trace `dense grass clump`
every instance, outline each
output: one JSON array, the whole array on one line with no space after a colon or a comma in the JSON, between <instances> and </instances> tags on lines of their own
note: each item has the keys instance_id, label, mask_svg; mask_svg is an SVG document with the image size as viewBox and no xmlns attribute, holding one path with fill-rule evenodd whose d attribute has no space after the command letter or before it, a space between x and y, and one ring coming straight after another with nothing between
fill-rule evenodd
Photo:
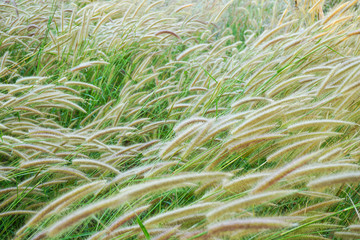
<instances>
[{"instance_id":1,"label":"dense grass clump","mask_svg":"<svg viewBox=\"0 0 360 240\"><path fill-rule=\"evenodd\" d=\"M360 173L360 34L358 1L204 1L160 0L120 1L0 1L0 239L286 239L360 239L359 191Z\"/></svg>"}]
</instances>

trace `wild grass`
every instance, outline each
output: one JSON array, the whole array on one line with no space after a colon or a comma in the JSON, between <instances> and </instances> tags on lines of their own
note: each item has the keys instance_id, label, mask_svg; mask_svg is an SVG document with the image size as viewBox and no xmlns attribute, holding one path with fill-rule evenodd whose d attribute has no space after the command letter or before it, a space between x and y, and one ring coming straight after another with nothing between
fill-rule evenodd
<instances>
[{"instance_id":1,"label":"wild grass","mask_svg":"<svg viewBox=\"0 0 360 240\"><path fill-rule=\"evenodd\" d=\"M358 0L282 1L186 1L182 0L94 1L0 1L0 239L354 239L359 238L359 161L360 153L359 6Z\"/></svg>"}]
</instances>

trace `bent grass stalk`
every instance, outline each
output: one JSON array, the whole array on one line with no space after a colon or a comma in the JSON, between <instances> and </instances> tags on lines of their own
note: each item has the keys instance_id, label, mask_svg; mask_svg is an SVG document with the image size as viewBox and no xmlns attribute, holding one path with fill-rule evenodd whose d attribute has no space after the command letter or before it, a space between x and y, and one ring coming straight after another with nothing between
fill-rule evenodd
<instances>
[{"instance_id":1,"label":"bent grass stalk","mask_svg":"<svg viewBox=\"0 0 360 240\"><path fill-rule=\"evenodd\" d=\"M38 1L6 1L1 6L0 45L0 145L1 215L6 221L0 222L0 236L11 240L18 231L17 239L61 238L60 234L66 231L67 238L145 238L148 232L153 239L177 238L181 239L242 238L276 239L295 238L322 239L331 236L356 237L357 231L351 227L357 223L346 206L357 208L358 197L347 184L359 182L358 170L359 108L358 88L359 34L357 1L313 1L296 1L299 9L294 9L284 1L206 1L194 3L140 0L135 3L128 1L120 3L85 1L78 5L64 0L45 5ZM212 215L232 219L216 225L205 218ZM337 204L343 196L340 185L345 185L349 197ZM295 222L301 223L296 228L285 230ZM312 189L328 188L324 192L306 191ZM100 217L84 221L95 213ZM324 3L325 17L321 14ZM294 218L286 215L300 214ZM234 209L242 212L231 214Z\"/></svg>"},{"instance_id":2,"label":"bent grass stalk","mask_svg":"<svg viewBox=\"0 0 360 240\"><path fill-rule=\"evenodd\" d=\"M220 219L227 213L231 212L235 212L240 209L247 208L252 206L256 206L264 203L291 195L295 193L295 191L289 190L284 190L282 191L275 191L257 194L242 198L226 203L222 206L216 208L208 213L207 216L208 220L212 222L218 219Z\"/></svg>"},{"instance_id":3,"label":"bent grass stalk","mask_svg":"<svg viewBox=\"0 0 360 240\"><path fill-rule=\"evenodd\" d=\"M126 202L155 191L163 191L179 187L183 187L188 185L188 183L195 182L207 181L216 179L221 180L231 176L230 174L222 173L200 173L198 174L194 174L182 175L155 180L132 186L125 188L116 196L91 204L85 207L79 209L74 212L68 216L61 219L57 222L44 231L48 237L52 237L56 236L68 228L82 221L86 218L102 210L109 208L115 208L122 204Z\"/></svg>"},{"instance_id":4,"label":"bent grass stalk","mask_svg":"<svg viewBox=\"0 0 360 240\"><path fill-rule=\"evenodd\" d=\"M273 172L273 174L266 178L262 181L260 182L252 189L252 193L258 193L264 191L292 172L311 161L319 157L323 150L318 150L320 151L313 152L311 153L296 159L291 162L278 170Z\"/></svg>"},{"instance_id":5,"label":"bent grass stalk","mask_svg":"<svg viewBox=\"0 0 360 240\"><path fill-rule=\"evenodd\" d=\"M209 233L213 235L217 235L237 230L243 230L241 229L248 230L253 229L258 231L264 229L284 228L292 226L293 224L288 222L275 219L267 218L252 218L248 219L237 220L225 221L217 224L211 225L208 228Z\"/></svg>"}]
</instances>

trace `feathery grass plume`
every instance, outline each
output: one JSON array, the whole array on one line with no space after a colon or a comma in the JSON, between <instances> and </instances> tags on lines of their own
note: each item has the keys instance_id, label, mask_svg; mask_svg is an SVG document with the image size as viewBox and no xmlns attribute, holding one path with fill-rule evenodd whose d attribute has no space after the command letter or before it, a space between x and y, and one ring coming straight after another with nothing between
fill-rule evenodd
<instances>
[{"instance_id":1,"label":"feathery grass plume","mask_svg":"<svg viewBox=\"0 0 360 240\"><path fill-rule=\"evenodd\" d=\"M182 164L176 161L172 161L170 162L164 162L157 164L157 166L154 170L150 171L147 174L143 175L147 178L155 177L156 176L161 175L161 173L166 172L172 167L177 166L181 166Z\"/></svg>"},{"instance_id":2,"label":"feathery grass plume","mask_svg":"<svg viewBox=\"0 0 360 240\"><path fill-rule=\"evenodd\" d=\"M239 140L239 139L243 139L247 137L257 137L252 135L258 135L270 132L275 128L279 126L276 124L270 124L272 125L267 125L254 128L250 129L246 131L241 132L238 134L229 139L225 144L225 146L229 145L235 141L235 142Z\"/></svg>"},{"instance_id":3,"label":"feathery grass plume","mask_svg":"<svg viewBox=\"0 0 360 240\"><path fill-rule=\"evenodd\" d=\"M79 65L70 69L71 72L76 72L86 68L98 65L106 65L110 63L103 61L88 61L90 62L86 62L82 63Z\"/></svg>"},{"instance_id":4,"label":"feathery grass plume","mask_svg":"<svg viewBox=\"0 0 360 240\"><path fill-rule=\"evenodd\" d=\"M174 226L176 227L171 228L160 234L154 237L153 240L166 240L171 239L171 237L175 235L178 231L179 230L179 226Z\"/></svg>"},{"instance_id":5,"label":"feathery grass plume","mask_svg":"<svg viewBox=\"0 0 360 240\"><path fill-rule=\"evenodd\" d=\"M31 135L32 134L36 134L43 133L47 134L56 135L60 137L65 137L66 135L59 131L54 129L32 129L34 130L29 130L29 134Z\"/></svg>"},{"instance_id":6,"label":"feathery grass plume","mask_svg":"<svg viewBox=\"0 0 360 240\"><path fill-rule=\"evenodd\" d=\"M255 183L259 180L265 178L263 177L268 177L271 173L260 172L258 173L254 173L239 177L228 182L223 185L223 188L229 191L234 192L241 192L245 190L246 190L246 188Z\"/></svg>"},{"instance_id":7,"label":"feathery grass plume","mask_svg":"<svg viewBox=\"0 0 360 240\"><path fill-rule=\"evenodd\" d=\"M102 90L98 87L92 84L84 82L74 81L68 81L64 83L67 86L79 86L86 87L99 91L100 91Z\"/></svg>"},{"instance_id":8,"label":"feathery grass plume","mask_svg":"<svg viewBox=\"0 0 360 240\"><path fill-rule=\"evenodd\" d=\"M339 6L335 9L324 19L323 24L325 24L329 21L338 13L346 7L347 7L350 2L351 5L350 1L348 1L344 3Z\"/></svg>"},{"instance_id":9,"label":"feathery grass plume","mask_svg":"<svg viewBox=\"0 0 360 240\"><path fill-rule=\"evenodd\" d=\"M191 137L199 131L199 127L201 123L196 123L198 124L195 124L185 130L174 139L163 147L161 150L160 155L159 153L160 157L164 159L170 157L174 149L182 143Z\"/></svg>"},{"instance_id":10,"label":"feathery grass plume","mask_svg":"<svg viewBox=\"0 0 360 240\"><path fill-rule=\"evenodd\" d=\"M28 214L32 214L36 213L36 211L28 210L16 210L12 211L9 211L0 213L0 217L3 217L11 215L17 215Z\"/></svg>"},{"instance_id":11,"label":"feathery grass plume","mask_svg":"<svg viewBox=\"0 0 360 240\"><path fill-rule=\"evenodd\" d=\"M354 18L354 16L352 15L348 16L347 16L340 18L339 18L329 23L323 27L324 31L326 29L332 29L341 23L345 22Z\"/></svg>"},{"instance_id":12,"label":"feathery grass plume","mask_svg":"<svg viewBox=\"0 0 360 240\"><path fill-rule=\"evenodd\" d=\"M92 141L96 138L100 137L104 135L113 133L117 132L121 132L128 131L136 130L136 128L130 127L113 127L111 128L105 129L97 132L86 139L86 142L88 142Z\"/></svg>"},{"instance_id":13,"label":"feathery grass plume","mask_svg":"<svg viewBox=\"0 0 360 240\"><path fill-rule=\"evenodd\" d=\"M265 49L277 43L285 40L288 39L288 36L280 36L273 39L274 40L269 41L261 47L263 48L261 49Z\"/></svg>"},{"instance_id":14,"label":"feathery grass plume","mask_svg":"<svg viewBox=\"0 0 360 240\"><path fill-rule=\"evenodd\" d=\"M8 205L9 204L14 203L12 202L20 196L18 194L14 194L14 195L7 197L7 199L2 201L0 204L0 209L1 209ZM27 194L32 192L33 191L26 190L23 192Z\"/></svg>"},{"instance_id":15,"label":"feathery grass plume","mask_svg":"<svg viewBox=\"0 0 360 240\"><path fill-rule=\"evenodd\" d=\"M300 157L294 160L288 164L273 172L273 174L259 182L256 187L252 189L252 193L256 193L261 192L265 190L271 186L276 183L287 175L304 165L313 160L319 157L320 154L322 154L323 150L318 150L318 151L310 153L306 155Z\"/></svg>"},{"instance_id":16,"label":"feathery grass plume","mask_svg":"<svg viewBox=\"0 0 360 240\"><path fill-rule=\"evenodd\" d=\"M293 131L304 128L317 127L330 126L349 125L353 126L357 125L355 126L359 125L357 123L339 120L323 119L319 119L321 120L310 120L297 123L291 125L286 128L290 131Z\"/></svg>"},{"instance_id":17,"label":"feathery grass plume","mask_svg":"<svg viewBox=\"0 0 360 240\"><path fill-rule=\"evenodd\" d=\"M201 144L199 143L207 142L205 141L209 140L206 135L209 130L212 126L215 121L216 120L211 119L206 123L205 124L202 129L199 130L197 135L192 139L185 151L181 154L182 158L186 158L193 150L195 148Z\"/></svg>"},{"instance_id":18,"label":"feathery grass plume","mask_svg":"<svg viewBox=\"0 0 360 240\"><path fill-rule=\"evenodd\" d=\"M12 181L10 179L2 175L4 174L0 173L0 180L3 181Z\"/></svg>"},{"instance_id":19,"label":"feathery grass plume","mask_svg":"<svg viewBox=\"0 0 360 240\"><path fill-rule=\"evenodd\" d=\"M29 107L21 106L19 107L15 107L14 110L19 111L26 111L31 112L38 115L43 116L45 115L41 112L35 109Z\"/></svg>"},{"instance_id":20,"label":"feathery grass plume","mask_svg":"<svg viewBox=\"0 0 360 240\"><path fill-rule=\"evenodd\" d=\"M222 149L224 150L219 151L217 155L211 159L213 160L208 164L210 165L206 166L205 171L210 171L214 170L214 167L215 169L217 165L227 157L228 157L230 153L229 153L227 149Z\"/></svg>"},{"instance_id":21,"label":"feathery grass plume","mask_svg":"<svg viewBox=\"0 0 360 240\"><path fill-rule=\"evenodd\" d=\"M179 225L184 227L193 226L206 221L206 215L201 213L199 214L191 214L184 217L181 217L173 220L165 224L168 226L175 226Z\"/></svg>"},{"instance_id":22,"label":"feathery grass plume","mask_svg":"<svg viewBox=\"0 0 360 240\"><path fill-rule=\"evenodd\" d=\"M124 203L138 197L143 196L152 192L163 191L179 187L183 187L193 182L198 182L218 180L222 180L227 178L231 176L231 174L215 172L213 173L205 173L185 174L171 177L163 178L159 180L155 180L146 182L141 184L135 185L130 186L123 189L116 196L99 201L79 209L75 211L69 215L61 219L44 231L49 237L53 237L59 234L67 229L72 226L82 221L86 218L98 212L108 208L115 208Z\"/></svg>"},{"instance_id":23,"label":"feathery grass plume","mask_svg":"<svg viewBox=\"0 0 360 240\"><path fill-rule=\"evenodd\" d=\"M184 231L180 234L178 234L180 240L193 239L202 240L206 240L212 237L206 232L208 231L202 230L197 230L193 231Z\"/></svg>"},{"instance_id":24,"label":"feathery grass plume","mask_svg":"<svg viewBox=\"0 0 360 240\"><path fill-rule=\"evenodd\" d=\"M105 185L105 181L97 181L86 184L75 189L55 200L47 205L42 209L35 214L15 235L19 235L28 228L36 225L37 224L47 216L53 212L57 207L67 201L69 205L70 204L76 199L80 199L85 196L101 188ZM68 202L70 199L71 202Z\"/></svg>"},{"instance_id":25,"label":"feathery grass plume","mask_svg":"<svg viewBox=\"0 0 360 240\"><path fill-rule=\"evenodd\" d=\"M235 212L239 210L240 209L251 207L251 206L255 206L278 199L294 194L297 191L289 190L282 190L278 191L275 191L257 194L241 198L234 200L214 209L214 210L208 212L207 217L210 222L214 221L221 218L226 214L231 212Z\"/></svg>"},{"instance_id":26,"label":"feathery grass plume","mask_svg":"<svg viewBox=\"0 0 360 240\"><path fill-rule=\"evenodd\" d=\"M300 168L287 175L287 179L301 176L305 175L308 176L312 174L325 174L328 172L333 172L339 170L355 170L359 168L359 166L355 164L345 163L331 163L327 164L314 164Z\"/></svg>"},{"instance_id":27,"label":"feathery grass plume","mask_svg":"<svg viewBox=\"0 0 360 240\"><path fill-rule=\"evenodd\" d=\"M221 46L223 46L226 41L233 40L234 38L234 36L230 35L231 36L226 36L220 39L215 43L217 44L214 44L213 49L209 52L209 56L213 56L214 53L218 51ZM204 89L205 91L209 89Z\"/></svg>"},{"instance_id":28,"label":"feathery grass plume","mask_svg":"<svg viewBox=\"0 0 360 240\"><path fill-rule=\"evenodd\" d=\"M128 0L120 3L86 1L79 4L63 1L48 5L35 1L24 1L16 6L11 0L1 6L0 37L1 46L0 75L4 80L0 85L0 175L12 181L1 181L3 189L13 188L18 180L18 189L3 194L0 206L4 212L42 209L86 182L75 171L94 181L107 177L111 181L93 192L94 197L86 197L83 206L74 206L75 196L60 204L38 222L42 226L26 229L19 239L47 237L45 231L52 224L58 224L59 214L75 212L99 201L113 198L122 189L128 189L122 195L155 177L166 181L170 171L180 174L185 171L195 174L217 169L239 175L230 181L220 182L210 177L199 186L185 182L179 185L188 187L178 190L172 189L160 199L156 190L147 192L146 186L130 199L137 201L121 210L103 212L97 222L100 228L84 226L93 223L87 221L73 233L66 235L81 238L106 230L105 226L148 204L155 204L153 208L140 216L142 222L173 211L186 209L200 202L219 202L219 207L242 198L256 185L276 174L285 175L275 180L274 191L300 188L317 176L329 176L330 172L357 166L359 129L351 125L321 124L286 131L287 126L307 121L330 119L358 124L358 91L359 34L357 0L326 2L326 22L311 15L320 10L324 0L298 1L299 11L282 1L228 1L224 4L219 1L189 4L184 1L153 1L139 0L134 4ZM302 232L313 221L342 223L347 218L347 225L356 224L344 209L347 204L339 204L334 209L342 214L330 216L328 212L334 208L320 208L295 219L303 224L288 231L283 228L265 232L255 228L230 231L226 234L229 239L254 238L283 238L332 236L334 231L344 231L330 226ZM254 208L256 216L279 215L278 220L294 223L294 219L284 217L284 209L289 213L306 208L306 204L337 199L344 193L332 191L332 195L318 192L298 191L295 197L287 197L278 201L280 206L269 202ZM209 234L205 214L213 209L209 208L200 214L192 214L164 223L168 226L179 226L172 238L187 239L193 237L208 239L222 236ZM146 238L138 224L130 221L108 235L99 234L97 238ZM226 146L247 138L269 134L289 134L284 137L244 147L240 152L230 152ZM28 215L7 216L11 221L0 222L0 235L7 239L26 223ZM290 171L284 170L284 164L318 149L323 149L319 159ZM179 136L192 127L195 133L174 146L166 155L172 155L172 161L162 162L160 153ZM147 230L151 237L171 231L171 227L158 229L155 225ZM49 153L32 148L13 148L24 143L47 149ZM130 131L106 132L111 127L135 127ZM248 218L251 213L245 211L236 215L239 219ZM205 118L202 122L183 124L193 118ZM50 171L67 164L68 171ZM279 155L268 163L263 160L275 153ZM88 62L99 61L109 63L85 66ZM69 219L80 224L85 217ZM62 159L57 162L46 162L45 159ZM98 133L102 134L88 142L85 141ZM105 163L106 167L89 163ZM291 175L300 177L286 181ZM210 21L215 18L219 21L215 24ZM209 127L211 119L216 121Z\"/></svg>"},{"instance_id":29,"label":"feathery grass plume","mask_svg":"<svg viewBox=\"0 0 360 240\"><path fill-rule=\"evenodd\" d=\"M121 11L123 10L119 9L115 9L113 10L104 16L102 18L97 24L94 29L93 32L94 36L99 29L102 24L104 24L104 22L105 22L112 16L120 12Z\"/></svg>"},{"instance_id":30,"label":"feathery grass plume","mask_svg":"<svg viewBox=\"0 0 360 240\"><path fill-rule=\"evenodd\" d=\"M233 220L225 221L215 224L208 226L208 231L210 235L217 235L238 230L247 229L245 230L253 229L260 230L264 229L268 229L285 228L290 227L294 224L288 222L279 220L275 218L247 218L249 219Z\"/></svg>"},{"instance_id":31,"label":"feathery grass plume","mask_svg":"<svg viewBox=\"0 0 360 240\"><path fill-rule=\"evenodd\" d=\"M301 76L297 76L281 82L277 84L272 88L266 92L266 96L271 97L273 97L279 94L287 88L294 85L295 84L299 84L304 81L311 81L316 80L316 77L312 75L303 75Z\"/></svg>"},{"instance_id":32,"label":"feathery grass plume","mask_svg":"<svg viewBox=\"0 0 360 240\"><path fill-rule=\"evenodd\" d=\"M359 232L360 232L360 225L352 224L353 225L349 225L348 228L350 231Z\"/></svg>"},{"instance_id":33,"label":"feathery grass plume","mask_svg":"<svg viewBox=\"0 0 360 240\"><path fill-rule=\"evenodd\" d=\"M181 40L180 36L174 32L169 30L164 30L160 31L156 33L155 32L155 36L157 36L163 34L169 34L175 37L180 40Z\"/></svg>"},{"instance_id":34,"label":"feathery grass plume","mask_svg":"<svg viewBox=\"0 0 360 240\"><path fill-rule=\"evenodd\" d=\"M291 235L291 237L289 236L292 240L307 240L305 239L312 240L330 240L330 238L328 238L316 235L306 234L297 234L295 235Z\"/></svg>"},{"instance_id":35,"label":"feathery grass plume","mask_svg":"<svg viewBox=\"0 0 360 240\"><path fill-rule=\"evenodd\" d=\"M143 212L149 209L150 205L146 205L148 206L143 206L138 208L131 212L124 215L123 215L115 220L110 224L110 226L103 230L98 232L90 237L88 240L93 240L102 239L107 235L111 235L111 232L115 231L117 229L125 223L132 219L136 217Z\"/></svg>"},{"instance_id":36,"label":"feathery grass plume","mask_svg":"<svg viewBox=\"0 0 360 240\"><path fill-rule=\"evenodd\" d=\"M233 141L226 146L230 152L237 152L244 148L248 147L252 145L266 141L277 140L275 139L286 137L284 136L288 136L284 134L264 134L262 135L249 137L241 140L235 141Z\"/></svg>"},{"instance_id":37,"label":"feathery grass plume","mask_svg":"<svg viewBox=\"0 0 360 240\"><path fill-rule=\"evenodd\" d=\"M309 206L308 206L304 208L294 212L290 214L290 216L294 216L299 215L306 214L312 211L314 211L324 207L327 207L331 205L336 204L344 200L342 199L333 199L331 200L322 202Z\"/></svg>"},{"instance_id":38,"label":"feathery grass plume","mask_svg":"<svg viewBox=\"0 0 360 240\"><path fill-rule=\"evenodd\" d=\"M233 0L230 0L229 2L225 4L225 5L214 19L213 22L217 22L224 12L233 2Z\"/></svg>"},{"instance_id":39,"label":"feathery grass plume","mask_svg":"<svg viewBox=\"0 0 360 240\"><path fill-rule=\"evenodd\" d=\"M281 146L281 145L285 145L290 143L303 140L309 138L309 139L323 136L332 137L341 135L341 133L328 131L324 132L309 132L299 133L293 136L290 136L282 140L280 140L276 143Z\"/></svg>"},{"instance_id":40,"label":"feathery grass plume","mask_svg":"<svg viewBox=\"0 0 360 240\"><path fill-rule=\"evenodd\" d=\"M297 234L298 233L313 233L318 232L323 230L336 229L341 229L342 227L341 225L324 223L313 223L311 224L306 226L302 226L297 229L294 229L293 233Z\"/></svg>"},{"instance_id":41,"label":"feathery grass plume","mask_svg":"<svg viewBox=\"0 0 360 240\"><path fill-rule=\"evenodd\" d=\"M105 240L117 238L124 239L128 239L137 235L141 233L142 229L141 230L140 226L130 226L126 227L120 228L111 232L110 234L103 236L102 240Z\"/></svg>"},{"instance_id":42,"label":"feathery grass plume","mask_svg":"<svg viewBox=\"0 0 360 240\"><path fill-rule=\"evenodd\" d=\"M184 51L175 58L177 59L175 60L180 61L192 52L199 50L201 50L209 46L207 45L209 44L199 44L197 45L196 45L192 47L191 47Z\"/></svg>"},{"instance_id":43,"label":"feathery grass plume","mask_svg":"<svg viewBox=\"0 0 360 240\"><path fill-rule=\"evenodd\" d=\"M154 122L143 126L142 131L143 133L156 129L160 126L167 124L173 124L177 122L178 121L172 120L164 120L162 121Z\"/></svg>"},{"instance_id":44,"label":"feathery grass plume","mask_svg":"<svg viewBox=\"0 0 360 240\"><path fill-rule=\"evenodd\" d=\"M334 235L336 238L345 239L359 239L360 237L360 233L350 232L335 232Z\"/></svg>"},{"instance_id":45,"label":"feathery grass plume","mask_svg":"<svg viewBox=\"0 0 360 240\"><path fill-rule=\"evenodd\" d=\"M322 93L326 86L329 82L334 76L339 69L340 68L340 64L336 66L335 66L326 77L321 83L321 84L318 89L316 95L319 97Z\"/></svg>"},{"instance_id":46,"label":"feathery grass plume","mask_svg":"<svg viewBox=\"0 0 360 240\"><path fill-rule=\"evenodd\" d=\"M80 164L94 165L100 167L104 169L112 172L116 174L121 174L121 172L115 168L110 165L109 164L94 160L88 159L74 159L70 162L75 165Z\"/></svg>"},{"instance_id":47,"label":"feathery grass plume","mask_svg":"<svg viewBox=\"0 0 360 240\"><path fill-rule=\"evenodd\" d=\"M18 144L20 145L16 145L15 144L14 149L27 149L31 150L38 151L45 153L50 153L51 155L51 151L50 151L46 148L36 145L30 144Z\"/></svg>"},{"instance_id":48,"label":"feathery grass plume","mask_svg":"<svg viewBox=\"0 0 360 240\"><path fill-rule=\"evenodd\" d=\"M80 171L69 167L63 167L65 166L60 167L58 166L56 167L51 167L46 170L48 172L52 172L65 174L72 175L74 176L85 180L91 182L91 181L84 173Z\"/></svg>"},{"instance_id":49,"label":"feathery grass plume","mask_svg":"<svg viewBox=\"0 0 360 240\"><path fill-rule=\"evenodd\" d=\"M260 109L262 110L258 110L248 117L240 126L236 128L230 132L234 135L237 134L245 129L250 127L251 126L253 127L260 124L261 123L270 118L279 117L282 112L285 108L284 106L280 105L281 106L276 106L268 109L266 110Z\"/></svg>"},{"instance_id":50,"label":"feathery grass plume","mask_svg":"<svg viewBox=\"0 0 360 240\"><path fill-rule=\"evenodd\" d=\"M356 183L360 181L360 172L347 172L345 173L335 174L322 177L309 182L307 185L309 188L318 189L334 186L339 184L352 183Z\"/></svg>"},{"instance_id":51,"label":"feathery grass plume","mask_svg":"<svg viewBox=\"0 0 360 240\"><path fill-rule=\"evenodd\" d=\"M80 111L84 113L86 113L86 112L83 108L76 104L71 101L64 99L55 99L53 100L55 103L59 103L61 104L57 105L54 106L58 106L62 108L69 108L67 109L71 110L75 109ZM38 105L38 107L42 106L43 107L47 105Z\"/></svg>"},{"instance_id":52,"label":"feathery grass plume","mask_svg":"<svg viewBox=\"0 0 360 240\"><path fill-rule=\"evenodd\" d=\"M268 156L266 160L268 162L272 162L276 160L278 158L282 156L288 152L297 149L299 149L299 147L306 146L307 144L311 144L315 143L320 142L326 138L328 136L321 136L319 137L311 138L291 144L282 148Z\"/></svg>"},{"instance_id":53,"label":"feathery grass plume","mask_svg":"<svg viewBox=\"0 0 360 240\"><path fill-rule=\"evenodd\" d=\"M54 181L49 181L38 185L39 188L46 187L53 185L60 184L68 182L68 180L52 180Z\"/></svg>"},{"instance_id":54,"label":"feathery grass plume","mask_svg":"<svg viewBox=\"0 0 360 240\"><path fill-rule=\"evenodd\" d=\"M138 208L133 211L132 212L120 217L111 223L111 225L105 230L108 234L109 233L113 231L118 228L126 222L135 217L141 213L149 209L150 205L146 205Z\"/></svg>"},{"instance_id":55,"label":"feathery grass plume","mask_svg":"<svg viewBox=\"0 0 360 240\"><path fill-rule=\"evenodd\" d=\"M295 23L296 21L297 20L293 20L285 23L277 27L270 31L266 32L265 32L260 36L258 41L254 43L254 47L258 47L258 46L269 38L276 33L282 29L290 25Z\"/></svg>"},{"instance_id":56,"label":"feathery grass plume","mask_svg":"<svg viewBox=\"0 0 360 240\"><path fill-rule=\"evenodd\" d=\"M154 225L162 224L162 223L171 221L171 220L180 218L188 215L191 214L199 213L207 210L213 207L217 207L221 204L217 202L205 202L203 203L199 203L191 206L185 207L162 213L151 218L145 221L144 223L146 227L150 227Z\"/></svg>"},{"instance_id":57,"label":"feathery grass plume","mask_svg":"<svg viewBox=\"0 0 360 240\"><path fill-rule=\"evenodd\" d=\"M210 130L209 128L209 132L204 139L206 140L214 138L217 135L221 133L231 129L231 127L237 123L239 122L236 120L229 121L227 120L223 120L225 121L220 121L215 124ZM202 141L198 144L202 144L205 142L203 141Z\"/></svg>"},{"instance_id":58,"label":"feathery grass plume","mask_svg":"<svg viewBox=\"0 0 360 240\"><path fill-rule=\"evenodd\" d=\"M348 92L356 90L360 85L357 81L356 83L354 83L346 88L342 90L342 93L348 93Z\"/></svg>"},{"instance_id":59,"label":"feathery grass plume","mask_svg":"<svg viewBox=\"0 0 360 240\"><path fill-rule=\"evenodd\" d=\"M56 164L61 163L65 164L69 162L68 161L60 158L42 158L44 159L39 159L31 161L23 161L21 162L19 167L21 168L25 168L37 166L42 166L50 164Z\"/></svg>"},{"instance_id":60,"label":"feathery grass plume","mask_svg":"<svg viewBox=\"0 0 360 240\"><path fill-rule=\"evenodd\" d=\"M251 102L258 102L263 101L271 103L275 102L271 99L263 97L249 97L247 98L243 98L233 103L231 106L232 109L236 108L243 104Z\"/></svg>"}]
</instances>

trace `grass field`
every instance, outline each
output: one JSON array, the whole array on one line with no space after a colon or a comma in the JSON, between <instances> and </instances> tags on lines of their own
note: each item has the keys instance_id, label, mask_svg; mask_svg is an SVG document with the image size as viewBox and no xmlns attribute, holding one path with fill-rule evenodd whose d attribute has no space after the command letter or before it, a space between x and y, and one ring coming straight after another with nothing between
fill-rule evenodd
<instances>
[{"instance_id":1,"label":"grass field","mask_svg":"<svg viewBox=\"0 0 360 240\"><path fill-rule=\"evenodd\" d=\"M0 239L155 239L257 239L261 240L290 239L360 239L360 164L360 18L358 1L313 0L193 1L178 0L100 1L1 0L0 5Z\"/></svg>"}]
</instances>

